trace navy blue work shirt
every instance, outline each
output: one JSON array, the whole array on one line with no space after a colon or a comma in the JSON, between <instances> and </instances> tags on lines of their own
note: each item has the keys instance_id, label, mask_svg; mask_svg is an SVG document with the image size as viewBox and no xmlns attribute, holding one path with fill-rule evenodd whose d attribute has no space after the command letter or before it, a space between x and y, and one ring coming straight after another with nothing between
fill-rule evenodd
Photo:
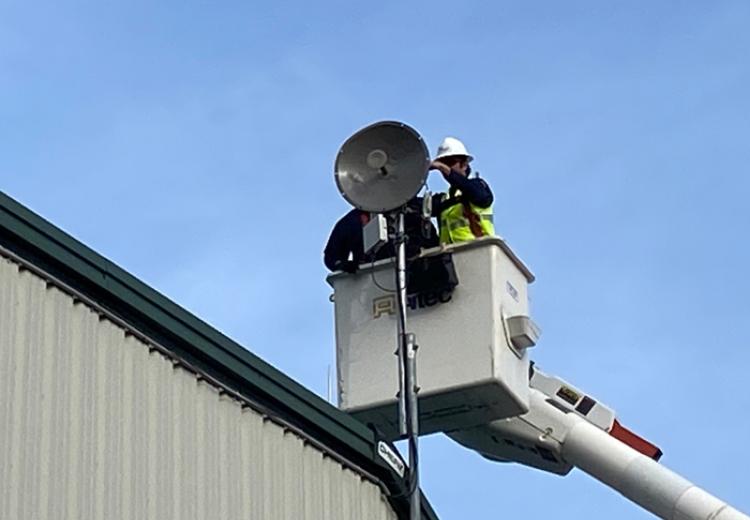
<instances>
[{"instance_id":1,"label":"navy blue work shirt","mask_svg":"<svg viewBox=\"0 0 750 520\"><path fill-rule=\"evenodd\" d=\"M354 271L359 264L395 256L393 245L389 243L377 250L375 254L365 255L362 234L363 223L369 220L369 213L354 208L341 218L335 225L330 235L324 251L324 263L330 271L345 270ZM438 235L432 222L425 223L422 219L420 214L422 202L422 198L414 198L408 204L408 208L405 218L405 229L407 237L407 256L413 256L419 253L420 248L427 248L439 245Z\"/></svg>"},{"instance_id":2,"label":"navy blue work shirt","mask_svg":"<svg viewBox=\"0 0 750 520\"><path fill-rule=\"evenodd\" d=\"M433 195L433 202L432 215L439 218L442 211L456 204L462 203L465 201L481 208L486 208L492 205L494 199L493 194L488 184L482 179L477 177L469 178L451 170L446 179L450 186L448 193L438 193ZM455 195L457 191L461 191L459 195Z\"/></svg>"}]
</instances>

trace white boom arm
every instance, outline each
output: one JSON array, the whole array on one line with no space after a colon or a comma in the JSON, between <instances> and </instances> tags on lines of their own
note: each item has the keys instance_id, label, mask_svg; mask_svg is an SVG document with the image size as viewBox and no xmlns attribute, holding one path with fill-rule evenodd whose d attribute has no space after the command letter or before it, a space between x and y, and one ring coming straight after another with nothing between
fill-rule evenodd
<instances>
[{"instance_id":1,"label":"white boom arm","mask_svg":"<svg viewBox=\"0 0 750 520\"><path fill-rule=\"evenodd\" d=\"M662 454L656 447L621 427L614 417L614 412L561 380L536 371L531 381L530 411L521 416L495 421L475 428L447 433L451 438L493 460L518 462L558 474L567 474L574 465L657 516L667 520L750 520L748 516L735 509L643 454L656 458Z\"/></svg>"},{"instance_id":2,"label":"white boom arm","mask_svg":"<svg viewBox=\"0 0 750 520\"><path fill-rule=\"evenodd\" d=\"M640 453L574 414L567 414L571 422L571 427L562 445L562 455L567 461L594 477L660 518L671 520L750 520L750 518L653 460ZM563 413L548 404L553 413Z\"/></svg>"}]
</instances>

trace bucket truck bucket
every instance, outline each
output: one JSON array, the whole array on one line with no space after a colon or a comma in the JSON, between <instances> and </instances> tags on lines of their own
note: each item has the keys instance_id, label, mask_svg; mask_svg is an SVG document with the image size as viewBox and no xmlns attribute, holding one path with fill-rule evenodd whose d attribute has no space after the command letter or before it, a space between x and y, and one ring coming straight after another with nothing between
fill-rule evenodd
<instances>
[{"instance_id":1,"label":"bucket truck bucket","mask_svg":"<svg viewBox=\"0 0 750 520\"><path fill-rule=\"evenodd\" d=\"M416 334L420 434L459 429L525 413L529 407L529 360L526 349L535 344L540 331L529 317L528 285L535 279L530 271L503 240L497 237L485 237L473 241L445 246L424 251L420 258L444 260L449 255L458 280L454 288L441 281L430 287L429 276L408 291L407 331ZM338 392L338 406L367 424L373 424L389 441L398 438L398 393L397 323L398 315L395 291L395 272L391 259L361 266L356 274L336 273L329 275L328 281L334 290Z\"/></svg>"}]
</instances>

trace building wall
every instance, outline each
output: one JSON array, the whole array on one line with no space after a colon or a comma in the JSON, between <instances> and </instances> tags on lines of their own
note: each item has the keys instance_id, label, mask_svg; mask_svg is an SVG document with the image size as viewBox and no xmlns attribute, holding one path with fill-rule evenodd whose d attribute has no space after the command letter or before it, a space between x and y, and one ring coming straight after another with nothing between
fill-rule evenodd
<instances>
[{"instance_id":1,"label":"building wall","mask_svg":"<svg viewBox=\"0 0 750 520\"><path fill-rule=\"evenodd\" d=\"M266 417L110 320L93 308L11 260L0 255L0 520L11 519L332 519L396 519L378 484L318 449L299 434Z\"/></svg>"}]
</instances>

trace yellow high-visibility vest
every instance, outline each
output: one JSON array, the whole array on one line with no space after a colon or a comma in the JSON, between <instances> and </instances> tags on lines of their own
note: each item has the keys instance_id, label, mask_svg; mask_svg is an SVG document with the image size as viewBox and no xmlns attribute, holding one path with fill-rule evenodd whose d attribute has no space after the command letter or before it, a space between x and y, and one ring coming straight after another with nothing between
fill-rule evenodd
<instances>
[{"instance_id":1,"label":"yellow high-visibility vest","mask_svg":"<svg viewBox=\"0 0 750 520\"><path fill-rule=\"evenodd\" d=\"M443 210L440 215L440 242L444 244L468 241L472 240L480 236L494 236L494 231L492 206L485 208L481 208L473 204L468 204L468 209L478 217L478 223L482 231L481 235L476 235L472 232L468 218L464 214L464 204L460 203L456 203Z\"/></svg>"}]
</instances>

